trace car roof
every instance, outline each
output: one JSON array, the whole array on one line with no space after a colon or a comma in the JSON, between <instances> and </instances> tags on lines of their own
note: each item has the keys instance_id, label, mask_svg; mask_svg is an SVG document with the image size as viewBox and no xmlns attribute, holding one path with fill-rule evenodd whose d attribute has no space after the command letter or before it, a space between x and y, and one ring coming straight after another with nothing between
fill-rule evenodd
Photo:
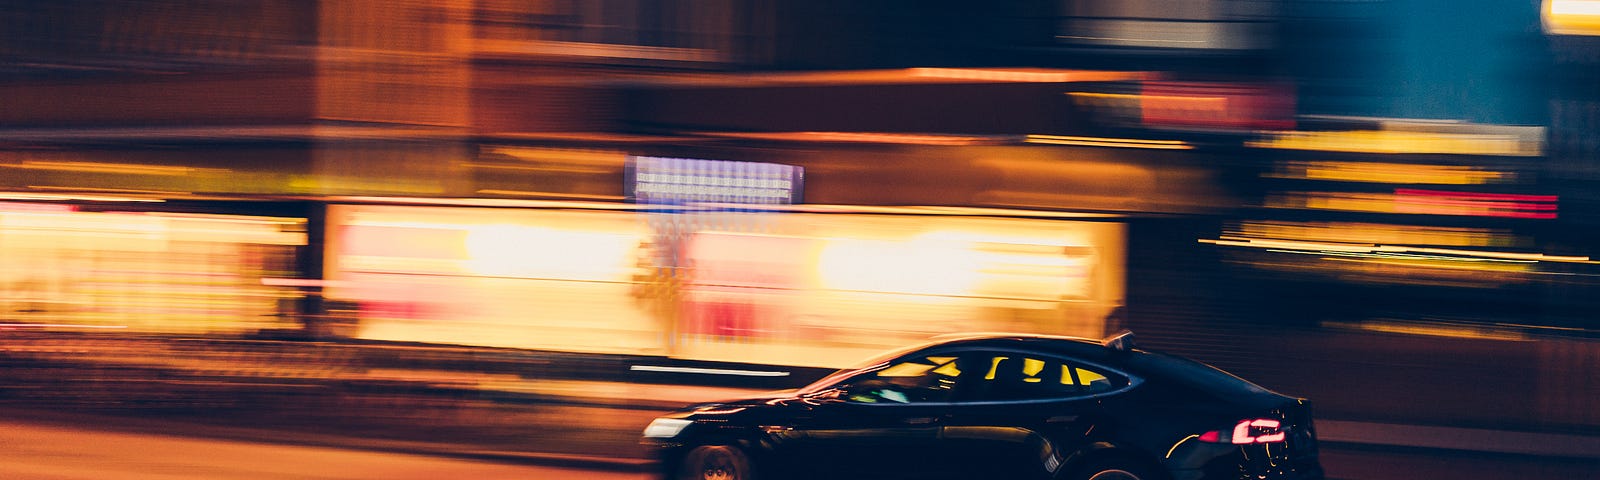
<instances>
[{"instance_id":1,"label":"car roof","mask_svg":"<svg viewBox=\"0 0 1600 480\"><path fill-rule=\"evenodd\" d=\"M1021 333L980 332L944 335L936 337L922 348L999 348L1027 350L1047 354L1055 354L1097 363L1148 378L1154 377L1225 395L1249 395L1281 398L1283 396L1215 367L1185 357L1133 348L1131 337L1124 333L1102 340L1067 336Z\"/></svg>"},{"instance_id":2,"label":"car roof","mask_svg":"<svg viewBox=\"0 0 1600 480\"><path fill-rule=\"evenodd\" d=\"M927 348L952 346L1026 349L1049 353L1063 354L1086 359L1105 359L1117 350L1106 345L1104 341L1080 337L1025 333L989 332L974 332L942 335L934 337Z\"/></svg>"}]
</instances>

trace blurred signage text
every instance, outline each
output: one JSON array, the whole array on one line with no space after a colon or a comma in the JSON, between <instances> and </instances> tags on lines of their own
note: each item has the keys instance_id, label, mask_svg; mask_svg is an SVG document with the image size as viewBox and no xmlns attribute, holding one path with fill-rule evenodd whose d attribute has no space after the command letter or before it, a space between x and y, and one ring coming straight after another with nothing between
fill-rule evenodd
<instances>
[{"instance_id":1,"label":"blurred signage text","mask_svg":"<svg viewBox=\"0 0 1600 480\"><path fill-rule=\"evenodd\" d=\"M701 204L789 204L800 203L804 170L800 167L780 164L643 156L634 156L629 158L626 176L627 197L633 202L645 204L674 205Z\"/></svg>"}]
</instances>

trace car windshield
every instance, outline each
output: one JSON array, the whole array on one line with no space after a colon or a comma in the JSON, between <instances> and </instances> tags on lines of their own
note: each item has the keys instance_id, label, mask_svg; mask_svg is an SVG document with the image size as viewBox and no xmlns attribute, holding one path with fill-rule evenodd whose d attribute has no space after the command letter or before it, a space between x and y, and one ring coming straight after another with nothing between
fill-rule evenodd
<instances>
[{"instance_id":1,"label":"car windshield","mask_svg":"<svg viewBox=\"0 0 1600 480\"><path fill-rule=\"evenodd\" d=\"M935 342L911 345L871 356L849 367L830 374L815 382L800 389L797 393L804 395L815 393L823 390L846 378L851 377L863 371L874 369L883 365L894 359L935 344Z\"/></svg>"}]
</instances>

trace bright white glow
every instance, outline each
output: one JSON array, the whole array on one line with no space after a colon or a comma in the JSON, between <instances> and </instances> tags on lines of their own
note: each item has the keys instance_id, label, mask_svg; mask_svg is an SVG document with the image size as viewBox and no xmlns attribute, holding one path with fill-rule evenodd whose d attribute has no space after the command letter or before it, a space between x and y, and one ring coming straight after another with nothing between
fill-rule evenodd
<instances>
[{"instance_id":1,"label":"bright white glow","mask_svg":"<svg viewBox=\"0 0 1600 480\"><path fill-rule=\"evenodd\" d=\"M643 436L649 438L671 438L676 436L684 429L694 422L684 419L656 418L648 425L643 432Z\"/></svg>"},{"instance_id":2,"label":"bright white glow","mask_svg":"<svg viewBox=\"0 0 1600 480\"><path fill-rule=\"evenodd\" d=\"M820 252L817 269L824 285L832 289L840 290L951 296L971 295L980 275L981 259L970 243L925 237L902 241L831 238Z\"/></svg>"},{"instance_id":3,"label":"bright white glow","mask_svg":"<svg viewBox=\"0 0 1600 480\"><path fill-rule=\"evenodd\" d=\"M1250 421L1241 421L1234 427L1231 438L1231 442L1234 444L1247 444L1254 443L1255 439L1249 433Z\"/></svg>"},{"instance_id":4,"label":"bright white glow","mask_svg":"<svg viewBox=\"0 0 1600 480\"><path fill-rule=\"evenodd\" d=\"M1266 419L1258 419L1250 423L1252 427L1264 428L1277 433L1262 435L1255 438L1256 442L1263 443L1279 442L1285 440L1286 436L1286 432L1279 430L1280 422L1276 420Z\"/></svg>"},{"instance_id":5,"label":"bright white glow","mask_svg":"<svg viewBox=\"0 0 1600 480\"><path fill-rule=\"evenodd\" d=\"M519 225L500 224L470 227L465 243L469 259L465 266L473 273L491 276L600 281L628 281L632 272L631 255L642 239L637 236L621 233L570 230Z\"/></svg>"},{"instance_id":6,"label":"bright white glow","mask_svg":"<svg viewBox=\"0 0 1600 480\"><path fill-rule=\"evenodd\" d=\"M1552 34L1560 35L1593 36L1600 35L1600 1L1592 0L1545 0L1541 14L1545 31Z\"/></svg>"},{"instance_id":7,"label":"bright white glow","mask_svg":"<svg viewBox=\"0 0 1600 480\"><path fill-rule=\"evenodd\" d=\"M677 373L749 376L762 377L781 377L790 375L790 372L782 371L765 371L685 367L633 365L629 369L635 371L643 371Z\"/></svg>"},{"instance_id":8,"label":"bright white glow","mask_svg":"<svg viewBox=\"0 0 1600 480\"><path fill-rule=\"evenodd\" d=\"M262 278L261 284L267 286L300 287L327 287L332 288L348 286L347 282L330 281L321 279L281 278Z\"/></svg>"},{"instance_id":9,"label":"bright white glow","mask_svg":"<svg viewBox=\"0 0 1600 480\"><path fill-rule=\"evenodd\" d=\"M1563 15L1600 16L1600 0L1551 0L1551 5L1550 10L1553 15Z\"/></svg>"}]
</instances>

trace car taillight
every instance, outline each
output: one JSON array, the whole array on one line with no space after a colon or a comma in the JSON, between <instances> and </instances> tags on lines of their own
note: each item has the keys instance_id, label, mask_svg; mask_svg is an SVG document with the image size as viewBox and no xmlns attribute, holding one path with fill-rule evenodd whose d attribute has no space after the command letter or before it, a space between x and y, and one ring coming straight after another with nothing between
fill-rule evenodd
<instances>
[{"instance_id":1,"label":"car taillight","mask_svg":"<svg viewBox=\"0 0 1600 480\"><path fill-rule=\"evenodd\" d=\"M1228 443L1240 445L1249 444L1282 442L1286 440L1286 432L1282 427L1281 421L1274 419L1260 418L1242 420L1236 423L1231 430L1215 430L1206 432L1198 437L1200 441L1212 443Z\"/></svg>"}]
</instances>

